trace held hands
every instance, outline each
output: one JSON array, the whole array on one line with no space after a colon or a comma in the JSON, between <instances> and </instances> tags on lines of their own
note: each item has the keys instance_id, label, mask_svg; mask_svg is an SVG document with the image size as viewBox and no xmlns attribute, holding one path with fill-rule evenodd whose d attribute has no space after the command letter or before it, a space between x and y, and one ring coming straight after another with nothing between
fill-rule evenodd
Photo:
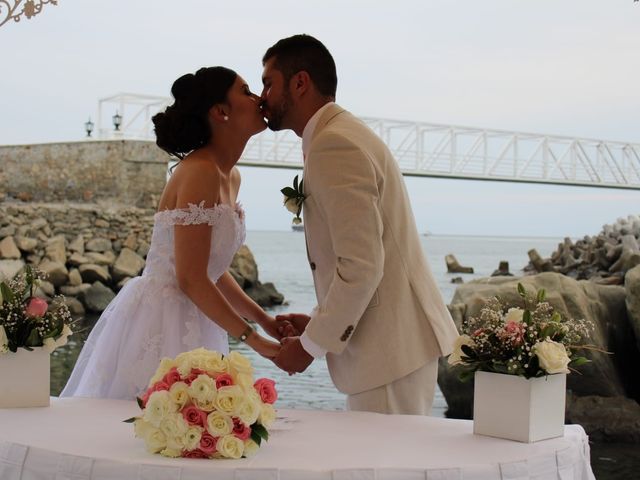
<instances>
[{"instance_id":1,"label":"held hands","mask_svg":"<svg viewBox=\"0 0 640 480\"><path fill-rule=\"evenodd\" d=\"M303 372L312 363L313 358L310 354L306 352L301 343L299 336L284 337L281 341L282 346L276 358L273 359L274 363L283 370L288 372L290 375Z\"/></svg>"},{"instance_id":2,"label":"held hands","mask_svg":"<svg viewBox=\"0 0 640 480\"><path fill-rule=\"evenodd\" d=\"M292 337L299 337L304 331L310 320L309 316L305 314L289 313L291 314L277 315L275 321L277 327L277 331L281 338Z\"/></svg>"}]
</instances>

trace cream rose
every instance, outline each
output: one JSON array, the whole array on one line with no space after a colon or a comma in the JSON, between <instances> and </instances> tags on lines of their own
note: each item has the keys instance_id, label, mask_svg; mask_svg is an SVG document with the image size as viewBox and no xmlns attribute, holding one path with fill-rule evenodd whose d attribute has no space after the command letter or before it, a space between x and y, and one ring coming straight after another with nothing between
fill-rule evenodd
<instances>
[{"instance_id":1,"label":"cream rose","mask_svg":"<svg viewBox=\"0 0 640 480\"><path fill-rule=\"evenodd\" d=\"M48 353L52 353L55 349L63 346L67 344L69 336L74 334L68 325L64 325L63 329L60 335L57 339L47 338L43 340L43 347Z\"/></svg>"},{"instance_id":2,"label":"cream rose","mask_svg":"<svg viewBox=\"0 0 640 480\"><path fill-rule=\"evenodd\" d=\"M182 442L185 450L194 450L199 446L202 435L203 429L197 426L190 426L182 438Z\"/></svg>"},{"instance_id":3,"label":"cream rose","mask_svg":"<svg viewBox=\"0 0 640 480\"><path fill-rule=\"evenodd\" d=\"M210 354L206 357L204 362L203 369L212 374L216 375L228 372L228 365L227 361L223 358L221 354L217 352L210 352Z\"/></svg>"},{"instance_id":4,"label":"cream rose","mask_svg":"<svg viewBox=\"0 0 640 480\"><path fill-rule=\"evenodd\" d=\"M271 404L262 404L261 410L258 419L259 423L263 425L265 428L269 428L275 422L276 416L276 412L274 408Z\"/></svg>"},{"instance_id":5,"label":"cream rose","mask_svg":"<svg viewBox=\"0 0 640 480\"><path fill-rule=\"evenodd\" d=\"M151 394L144 410L143 418L153 426L159 428L161 421L168 415L177 411L177 406L171 401L168 391L156 391Z\"/></svg>"},{"instance_id":6,"label":"cream rose","mask_svg":"<svg viewBox=\"0 0 640 480\"><path fill-rule=\"evenodd\" d=\"M217 443L216 447L219 453L223 456L227 458L237 459L241 458L244 452L244 442L235 436L233 435L225 435L220 438Z\"/></svg>"},{"instance_id":7,"label":"cream rose","mask_svg":"<svg viewBox=\"0 0 640 480\"><path fill-rule=\"evenodd\" d=\"M223 387L218 390L215 402L215 406L219 411L228 415L234 416L238 414L244 402L245 393L241 387L237 385Z\"/></svg>"},{"instance_id":8,"label":"cream rose","mask_svg":"<svg viewBox=\"0 0 640 480\"><path fill-rule=\"evenodd\" d=\"M148 422L142 418L137 418L134 422L134 431L135 437L144 439L148 435L149 431L155 428Z\"/></svg>"},{"instance_id":9,"label":"cream rose","mask_svg":"<svg viewBox=\"0 0 640 480\"><path fill-rule=\"evenodd\" d=\"M205 374L201 374L192 382L188 389L189 394L193 400L200 404L213 404L216 397L216 392L217 392L215 380Z\"/></svg>"},{"instance_id":10,"label":"cream rose","mask_svg":"<svg viewBox=\"0 0 640 480\"><path fill-rule=\"evenodd\" d=\"M9 352L8 345L8 338L6 334L6 332L3 326L0 326L0 354Z\"/></svg>"},{"instance_id":11,"label":"cream rose","mask_svg":"<svg viewBox=\"0 0 640 480\"><path fill-rule=\"evenodd\" d=\"M182 409L190 399L188 391L189 387L185 382L176 382L170 387L169 394L171 401L175 403L178 407L178 409Z\"/></svg>"},{"instance_id":12,"label":"cream rose","mask_svg":"<svg viewBox=\"0 0 640 480\"><path fill-rule=\"evenodd\" d=\"M453 351L448 358L448 363L451 365L457 365L462 364L462 357L464 354L462 351L462 346L474 346L475 344L471 337L467 335L461 335L454 341Z\"/></svg>"},{"instance_id":13,"label":"cream rose","mask_svg":"<svg viewBox=\"0 0 640 480\"><path fill-rule=\"evenodd\" d=\"M149 453L158 453L166 448L167 444L166 445L167 440L165 436L160 429L151 427L147 432L145 439L146 448Z\"/></svg>"},{"instance_id":14,"label":"cream rose","mask_svg":"<svg viewBox=\"0 0 640 480\"><path fill-rule=\"evenodd\" d=\"M258 418L260 414L262 402L259 396L255 390L247 392L246 393L245 401L241 405L238 412L238 416L244 423L248 425L252 425Z\"/></svg>"},{"instance_id":15,"label":"cream rose","mask_svg":"<svg viewBox=\"0 0 640 480\"><path fill-rule=\"evenodd\" d=\"M178 437L182 437L188 432L189 426L184 419L182 414L178 413L173 413L168 415L161 420L159 428L165 435L169 439L173 439Z\"/></svg>"},{"instance_id":16,"label":"cream rose","mask_svg":"<svg viewBox=\"0 0 640 480\"><path fill-rule=\"evenodd\" d=\"M235 374L239 373L252 374L253 372L253 368L249 359L240 353L236 351L232 351L226 358L229 366L230 373Z\"/></svg>"},{"instance_id":17,"label":"cream rose","mask_svg":"<svg viewBox=\"0 0 640 480\"><path fill-rule=\"evenodd\" d=\"M160 380L168 373L170 369L177 366L174 360L169 358L164 357L166 358L162 358L159 366L154 375L151 379L148 386L150 387Z\"/></svg>"},{"instance_id":18,"label":"cream rose","mask_svg":"<svg viewBox=\"0 0 640 480\"><path fill-rule=\"evenodd\" d=\"M166 457L173 458L178 458L182 456L182 451L179 449L174 449L166 448L160 452L161 455Z\"/></svg>"},{"instance_id":19,"label":"cream rose","mask_svg":"<svg viewBox=\"0 0 640 480\"><path fill-rule=\"evenodd\" d=\"M505 323L513 322L517 323L521 323L523 319L524 310L523 310L519 308L510 308L507 312L505 316Z\"/></svg>"},{"instance_id":20,"label":"cream rose","mask_svg":"<svg viewBox=\"0 0 640 480\"><path fill-rule=\"evenodd\" d=\"M235 376L235 382L249 392L249 389L254 390L253 386L254 384L254 379L252 374L248 373L237 373Z\"/></svg>"},{"instance_id":21,"label":"cream rose","mask_svg":"<svg viewBox=\"0 0 640 480\"><path fill-rule=\"evenodd\" d=\"M284 196L284 205L287 210L295 215L297 215L299 207L297 201L297 199Z\"/></svg>"},{"instance_id":22,"label":"cream rose","mask_svg":"<svg viewBox=\"0 0 640 480\"><path fill-rule=\"evenodd\" d=\"M537 343L531 348L538 358L541 367L547 374L569 373L568 365L570 360L564 345L548 339Z\"/></svg>"},{"instance_id":23,"label":"cream rose","mask_svg":"<svg viewBox=\"0 0 640 480\"><path fill-rule=\"evenodd\" d=\"M249 439L244 442L244 454L246 457L250 457L254 455L259 449L259 445L254 441L251 439Z\"/></svg>"},{"instance_id":24,"label":"cream rose","mask_svg":"<svg viewBox=\"0 0 640 480\"><path fill-rule=\"evenodd\" d=\"M209 414L207 418L207 430L212 436L217 437L230 434L233 429L233 422L230 416L224 414L216 411Z\"/></svg>"}]
</instances>

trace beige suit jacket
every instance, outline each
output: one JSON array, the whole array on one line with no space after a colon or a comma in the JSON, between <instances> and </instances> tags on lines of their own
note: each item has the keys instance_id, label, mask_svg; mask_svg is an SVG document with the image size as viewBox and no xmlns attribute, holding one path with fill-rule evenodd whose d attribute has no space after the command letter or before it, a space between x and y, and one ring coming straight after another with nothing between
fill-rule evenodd
<instances>
[{"instance_id":1,"label":"beige suit jacket","mask_svg":"<svg viewBox=\"0 0 640 480\"><path fill-rule=\"evenodd\" d=\"M457 331L424 256L404 182L397 163L382 140L361 121L337 105L332 105L321 116L311 141L303 172L305 197L303 212L308 256L313 275L318 305L306 330L310 339L328 352L327 361L332 379L339 390L348 394L354 394L390 383L414 371L433 359L450 353Z\"/></svg>"}]
</instances>

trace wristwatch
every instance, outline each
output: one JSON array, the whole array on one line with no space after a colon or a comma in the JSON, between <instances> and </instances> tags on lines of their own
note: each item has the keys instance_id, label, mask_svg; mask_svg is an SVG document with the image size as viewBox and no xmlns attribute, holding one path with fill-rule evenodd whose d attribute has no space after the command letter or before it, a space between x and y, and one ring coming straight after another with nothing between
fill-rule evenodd
<instances>
[{"instance_id":1,"label":"wristwatch","mask_svg":"<svg viewBox=\"0 0 640 480\"><path fill-rule=\"evenodd\" d=\"M254 330L252 326L248 324L247 325L246 329L243 332L238 338L241 342L245 342Z\"/></svg>"}]
</instances>

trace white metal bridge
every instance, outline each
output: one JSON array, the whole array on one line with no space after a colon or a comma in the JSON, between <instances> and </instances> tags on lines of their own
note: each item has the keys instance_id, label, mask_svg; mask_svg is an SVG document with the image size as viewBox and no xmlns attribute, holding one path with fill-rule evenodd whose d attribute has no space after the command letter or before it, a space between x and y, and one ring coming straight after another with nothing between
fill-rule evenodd
<instances>
[{"instance_id":1,"label":"white metal bridge","mask_svg":"<svg viewBox=\"0 0 640 480\"><path fill-rule=\"evenodd\" d=\"M429 123L370 118L362 117L364 121L382 138L392 151L404 175L428 177L568 185L611 188L640 189L640 143L632 143L467 127ZM153 140L153 134L150 122L151 115L171 103L169 98L122 94L100 100L99 106L98 131L100 138L113 138L113 131L102 127L102 117L108 103L117 104L124 121L118 138ZM272 132L268 130L250 139L240 161L240 165L274 168L302 169L301 141L292 131Z\"/></svg>"}]
</instances>

